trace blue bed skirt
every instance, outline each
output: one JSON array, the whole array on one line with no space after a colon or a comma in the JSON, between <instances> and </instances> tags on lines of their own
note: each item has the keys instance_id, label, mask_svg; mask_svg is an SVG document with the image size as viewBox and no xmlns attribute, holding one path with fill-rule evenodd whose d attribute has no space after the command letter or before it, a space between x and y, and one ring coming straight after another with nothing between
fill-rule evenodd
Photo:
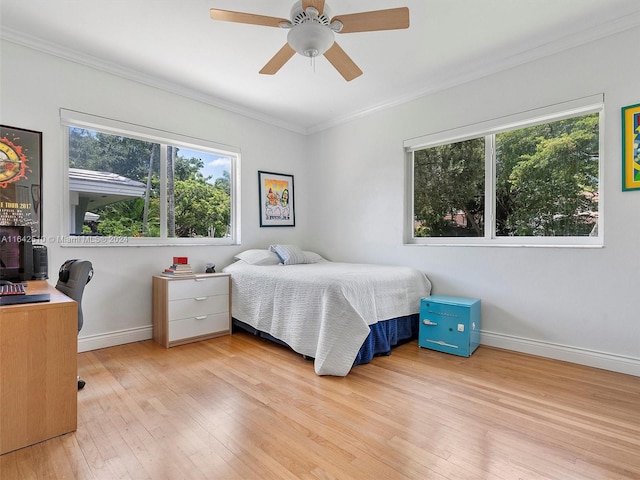
<instances>
[{"instance_id":1,"label":"blue bed skirt","mask_svg":"<svg viewBox=\"0 0 640 480\"><path fill-rule=\"evenodd\" d=\"M417 338L418 337L419 315L414 313L413 315L395 318L379 322L370 326L370 333L364 341L355 359L353 366L369 363L376 356L391 355L391 349L397 346ZM234 329L240 328L254 335L261 337L290 348L286 343L274 337L267 333L259 331L249 325L234 318L233 323Z\"/></svg>"},{"instance_id":2,"label":"blue bed skirt","mask_svg":"<svg viewBox=\"0 0 640 480\"><path fill-rule=\"evenodd\" d=\"M413 315L396 318L380 322L370 326L370 332L360 349L354 362L354 366L369 363L374 356L390 355L392 348L417 338L418 337L419 315L415 314Z\"/></svg>"}]
</instances>

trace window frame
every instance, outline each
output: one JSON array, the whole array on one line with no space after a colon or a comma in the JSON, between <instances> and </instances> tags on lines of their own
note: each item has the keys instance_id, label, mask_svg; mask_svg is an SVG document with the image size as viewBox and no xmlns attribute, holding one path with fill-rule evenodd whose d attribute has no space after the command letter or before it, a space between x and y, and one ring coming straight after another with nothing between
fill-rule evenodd
<instances>
[{"instance_id":1,"label":"window frame","mask_svg":"<svg viewBox=\"0 0 640 480\"><path fill-rule=\"evenodd\" d=\"M63 154L65 171L62 216L62 246L139 246L204 245L239 245L241 240L240 205L240 152L239 148L189 136L66 109L60 109L60 116L63 139ZM158 144L162 146L171 146L227 156L231 158L230 185L231 196L230 227L231 236L227 237L167 237L167 208L166 195L167 189L166 148L160 148L160 159L161 163L160 174L160 217L162 221L160 227L160 237L149 237L77 236L70 234L70 225L69 158L69 127L83 128L111 135L116 135Z\"/></svg>"},{"instance_id":2,"label":"window frame","mask_svg":"<svg viewBox=\"0 0 640 480\"><path fill-rule=\"evenodd\" d=\"M404 235L403 242L407 245L477 246L535 247L602 247L604 243L603 192L604 176L604 94L598 94L527 111L520 113L410 139L404 141L406 186ZM495 136L500 133L589 114L599 113L598 217L597 222L597 236L497 236L495 221L496 184L495 171ZM413 153L417 150L481 137L485 137L485 228L483 237L414 237L414 170Z\"/></svg>"}]
</instances>

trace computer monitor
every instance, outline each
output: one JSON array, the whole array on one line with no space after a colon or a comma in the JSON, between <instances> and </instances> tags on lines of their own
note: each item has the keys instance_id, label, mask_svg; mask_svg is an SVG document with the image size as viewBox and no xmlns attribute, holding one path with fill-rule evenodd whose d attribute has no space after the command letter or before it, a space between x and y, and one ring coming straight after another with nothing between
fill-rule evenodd
<instances>
[{"instance_id":1,"label":"computer monitor","mask_svg":"<svg viewBox=\"0 0 640 480\"><path fill-rule=\"evenodd\" d=\"M0 281L22 282L23 281L31 280L33 276L33 258L31 228L28 226L0 226Z\"/></svg>"}]
</instances>

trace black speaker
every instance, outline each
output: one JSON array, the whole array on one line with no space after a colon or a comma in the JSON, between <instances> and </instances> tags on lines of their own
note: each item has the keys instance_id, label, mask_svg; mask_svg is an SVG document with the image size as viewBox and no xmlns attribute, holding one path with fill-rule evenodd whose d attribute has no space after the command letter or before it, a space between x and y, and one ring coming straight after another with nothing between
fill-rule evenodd
<instances>
[{"instance_id":1,"label":"black speaker","mask_svg":"<svg viewBox=\"0 0 640 480\"><path fill-rule=\"evenodd\" d=\"M47 248L45 245L37 244L32 245L33 257L33 279L37 280L41 280L48 279L48 257Z\"/></svg>"}]
</instances>

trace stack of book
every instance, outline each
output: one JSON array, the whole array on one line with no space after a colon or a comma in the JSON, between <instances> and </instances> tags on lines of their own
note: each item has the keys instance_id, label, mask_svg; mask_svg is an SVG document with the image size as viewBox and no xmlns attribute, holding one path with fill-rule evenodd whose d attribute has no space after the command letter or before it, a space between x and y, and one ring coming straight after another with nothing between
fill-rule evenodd
<instances>
[{"instance_id":1,"label":"stack of book","mask_svg":"<svg viewBox=\"0 0 640 480\"><path fill-rule=\"evenodd\" d=\"M195 276L193 271L186 257L173 257L173 264L162 271L162 275L173 277L191 277Z\"/></svg>"}]
</instances>

